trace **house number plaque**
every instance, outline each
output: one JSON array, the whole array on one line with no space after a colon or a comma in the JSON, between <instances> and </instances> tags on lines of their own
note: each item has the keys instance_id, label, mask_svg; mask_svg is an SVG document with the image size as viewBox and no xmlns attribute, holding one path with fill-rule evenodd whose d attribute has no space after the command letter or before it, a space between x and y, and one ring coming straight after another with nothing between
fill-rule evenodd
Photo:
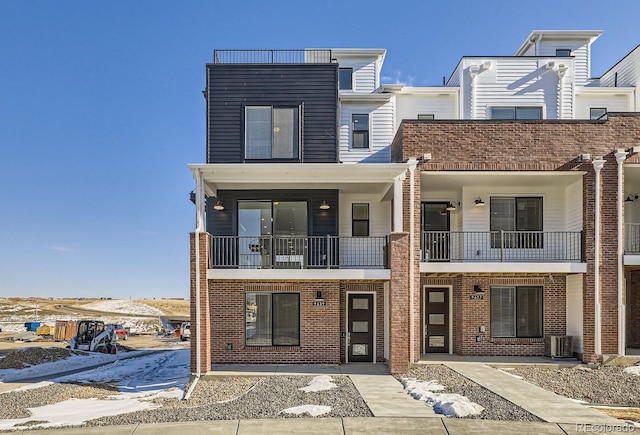
<instances>
[{"instance_id":1,"label":"house number plaque","mask_svg":"<svg viewBox=\"0 0 640 435\"><path fill-rule=\"evenodd\" d=\"M471 300L483 300L484 298L484 294L473 294L468 298Z\"/></svg>"},{"instance_id":2,"label":"house number plaque","mask_svg":"<svg viewBox=\"0 0 640 435\"><path fill-rule=\"evenodd\" d=\"M317 301L312 301L312 306L325 306L327 305L326 301L319 301L315 300Z\"/></svg>"}]
</instances>

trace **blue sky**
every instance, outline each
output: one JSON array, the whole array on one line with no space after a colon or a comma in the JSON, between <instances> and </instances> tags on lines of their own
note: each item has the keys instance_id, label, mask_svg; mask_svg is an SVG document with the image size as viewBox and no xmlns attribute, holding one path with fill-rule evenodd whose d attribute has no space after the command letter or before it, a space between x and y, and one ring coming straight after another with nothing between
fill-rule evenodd
<instances>
[{"instance_id":1,"label":"blue sky","mask_svg":"<svg viewBox=\"0 0 640 435\"><path fill-rule=\"evenodd\" d=\"M359 47L388 49L382 80L416 85L440 85L443 75L448 77L462 55L511 55L533 29L599 29L605 32L593 47L592 76L599 76L640 42L640 1L620 1L610 4L599 0L518 2L514 1L371 1L325 0L321 2L287 1L0 1L0 296L100 297L135 298L188 297L188 233L194 229L194 209L187 196L194 184L186 165L205 161L205 110L203 95L206 62L211 61L213 48L268 48Z\"/></svg>"}]
</instances>

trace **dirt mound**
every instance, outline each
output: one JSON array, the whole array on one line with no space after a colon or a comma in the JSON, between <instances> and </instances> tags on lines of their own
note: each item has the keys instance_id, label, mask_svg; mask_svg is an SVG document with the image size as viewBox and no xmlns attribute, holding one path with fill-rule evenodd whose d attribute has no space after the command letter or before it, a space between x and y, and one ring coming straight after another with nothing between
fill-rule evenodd
<instances>
[{"instance_id":1,"label":"dirt mound","mask_svg":"<svg viewBox=\"0 0 640 435\"><path fill-rule=\"evenodd\" d=\"M0 369L21 369L26 367L68 358L73 353L70 349L54 348L27 347L27 348L19 349L9 353L4 358L0 359Z\"/></svg>"}]
</instances>

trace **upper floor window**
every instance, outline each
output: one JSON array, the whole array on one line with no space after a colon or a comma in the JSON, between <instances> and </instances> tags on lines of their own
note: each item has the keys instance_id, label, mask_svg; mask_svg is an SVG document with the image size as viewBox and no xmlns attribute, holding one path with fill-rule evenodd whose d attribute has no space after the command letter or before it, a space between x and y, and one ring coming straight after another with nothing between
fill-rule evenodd
<instances>
[{"instance_id":1,"label":"upper floor window","mask_svg":"<svg viewBox=\"0 0 640 435\"><path fill-rule=\"evenodd\" d=\"M559 49L556 49L556 56L559 57L567 57L571 56L571 49L568 49L563 48Z\"/></svg>"},{"instance_id":2,"label":"upper floor window","mask_svg":"<svg viewBox=\"0 0 640 435\"><path fill-rule=\"evenodd\" d=\"M542 107L491 107L491 119L502 120L535 120L542 119Z\"/></svg>"},{"instance_id":3,"label":"upper floor window","mask_svg":"<svg viewBox=\"0 0 640 435\"><path fill-rule=\"evenodd\" d=\"M245 159L275 159L298 160L300 152L300 132L299 107L253 106L247 106L245 120Z\"/></svg>"},{"instance_id":4,"label":"upper floor window","mask_svg":"<svg viewBox=\"0 0 640 435\"><path fill-rule=\"evenodd\" d=\"M607 108L590 108L590 119L593 120L602 120L606 119L607 112Z\"/></svg>"},{"instance_id":5,"label":"upper floor window","mask_svg":"<svg viewBox=\"0 0 640 435\"><path fill-rule=\"evenodd\" d=\"M433 120L435 119L435 115L433 114L418 114L417 117L418 120Z\"/></svg>"},{"instance_id":6,"label":"upper floor window","mask_svg":"<svg viewBox=\"0 0 640 435\"><path fill-rule=\"evenodd\" d=\"M543 198L539 197L490 197L490 218L491 244L492 248L519 248L523 249L543 247Z\"/></svg>"},{"instance_id":7,"label":"upper floor window","mask_svg":"<svg viewBox=\"0 0 640 435\"><path fill-rule=\"evenodd\" d=\"M369 114L352 114L352 148L357 149L369 149Z\"/></svg>"},{"instance_id":8,"label":"upper floor window","mask_svg":"<svg viewBox=\"0 0 640 435\"><path fill-rule=\"evenodd\" d=\"M339 68L339 90L353 90L353 85L352 81L353 77L353 68Z\"/></svg>"},{"instance_id":9,"label":"upper floor window","mask_svg":"<svg viewBox=\"0 0 640 435\"><path fill-rule=\"evenodd\" d=\"M352 206L352 236L369 236L369 203L353 203Z\"/></svg>"}]
</instances>

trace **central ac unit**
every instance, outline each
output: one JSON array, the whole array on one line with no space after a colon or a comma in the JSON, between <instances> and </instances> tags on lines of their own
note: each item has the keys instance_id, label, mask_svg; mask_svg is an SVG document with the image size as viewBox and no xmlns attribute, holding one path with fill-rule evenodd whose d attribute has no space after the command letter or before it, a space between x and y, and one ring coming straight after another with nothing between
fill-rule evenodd
<instances>
[{"instance_id":1,"label":"central ac unit","mask_svg":"<svg viewBox=\"0 0 640 435\"><path fill-rule=\"evenodd\" d=\"M573 356L572 347L572 336L545 336L545 356L553 358L569 358Z\"/></svg>"}]
</instances>

